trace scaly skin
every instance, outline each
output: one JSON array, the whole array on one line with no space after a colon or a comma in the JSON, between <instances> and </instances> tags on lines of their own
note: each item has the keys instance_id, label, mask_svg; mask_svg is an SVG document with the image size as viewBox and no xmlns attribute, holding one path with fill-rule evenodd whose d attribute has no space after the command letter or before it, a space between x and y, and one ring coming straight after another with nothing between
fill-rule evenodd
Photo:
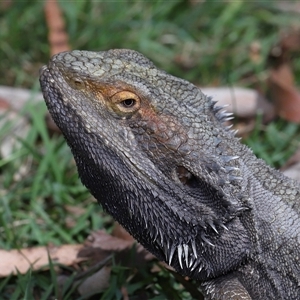
<instances>
[{"instance_id":1,"label":"scaly skin","mask_svg":"<svg viewBox=\"0 0 300 300\"><path fill-rule=\"evenodd\" d=\"M300 299L300 189L299 185L257 159L247 147L241 144L224 122L229 116L191 83L174 77L158 69L145 57L133 50L111 50L106 52L73 51L57 54L41 72L40 80L45 100L52 117L63 133L74 155L81 180L109 213L129 231L136 239L161 260L165 261L182 274L198 280L207 299Z\"/></svg>"}]
</instances>

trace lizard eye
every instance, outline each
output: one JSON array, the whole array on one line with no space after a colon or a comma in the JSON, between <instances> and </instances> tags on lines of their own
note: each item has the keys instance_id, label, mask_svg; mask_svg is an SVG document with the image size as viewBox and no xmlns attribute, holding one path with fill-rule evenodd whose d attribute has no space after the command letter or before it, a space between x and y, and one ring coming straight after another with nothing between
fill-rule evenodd
<instances>
[{"instance_id":1,"label":"lizard eye","mask_svg":"<svg viewBox=\"0 0 300 300\"><path fill-rule=\"evenodd\" d=\"M140 98L135 94L131 92L127 91L122 91L113 95L111 98L112 109L117 113L122 116L130 116L140 108Z\"/></svg>"},{"instance_id":2,"label":"lizard eye","mask_svg":"<svg viewBox=\"0 0 300 300\"><path fill-rule=\"evenodd\" d=\"M134 99L127 99L125 100L124 100L120 103L126 108L133 107L135 104L136 100Z\"/></svg>"}]
</instances>

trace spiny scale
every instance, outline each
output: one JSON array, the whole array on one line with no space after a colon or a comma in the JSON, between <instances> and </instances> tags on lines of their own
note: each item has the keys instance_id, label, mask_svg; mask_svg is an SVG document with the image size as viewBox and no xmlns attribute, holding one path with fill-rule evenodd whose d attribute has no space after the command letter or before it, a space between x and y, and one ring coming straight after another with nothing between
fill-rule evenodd
<instances>
[{"instance_id":1,"label":"spiny scale","mask_svg":"<svg viewBox=\"0 0 300 300\"><path fill-rule=\"evenodd\" d=\"M199 263L196 259L192 267L191 268L191 272L195 270L194 269L198 266Z\"/></svg>"},{"instance_id":2,"label":"spiny scale","mask_svg":"<svg viewBox=\"0 0 300 300\"><path fill-rule=\"evenodd\" d=\"M181 245L178 245L177 248L178 254L178 258L181 269L183 269L182 260L183 250Z\"/></svg>"},{"instance_id":3,"label":"spiny scale","mask_svg":"<svg viewBox=\"0 0 300 300\"><path fill-rule=\"evenodd\" d=\"M185 258L186 266L188 267L189 264L188 259L188 249L189 249L187 244L183 244Z\"/></svg>"},{"instance_id":4,"label":"spiny scale","mask_svg":"<svg viewBox=\"0 0 300 300\"><path fill-rule=\"evenodd\" d=\"M227 173L234 171L239 171L239 168L236 167L226 166L225 167L226 174Z\"/></svg>"},{"instance_id":5,"label":"spiny scale","mask_svg":"<svg viewBox=\"0 0 300 300\"><path fill-rule=\"evenodd\" d=\"M171 265L172 259L176 249L176 246L172 245L169 253L169 257L168 261L169 265Z\"/></svg>"},{"instance_id":6,"label":"spiny scale","mask_svg":"<svg viewBox=\"0 0 300 300\"><path fill-rule=\"evenodd\" d=\"M239 156L228 156L225 155L221 156L221 159L226 163L231 162L229 161L235 160L239 158Z\"/></svg>"},{"instance_id":7,"label":"spiny scale","mask_svg":"<svg viewBox=\"0 0 300 300\"><path fill-rule=\"evenodd\" d=\"M193 240L192 239L191 246L192 244L192 249L195 257L197 260L197 254L195 241Z\"/></svg>"},{"instance_id":8,"label":"spiny scale","mask_svg":"<svg viewBox=\"0 0 300 300\"><path fill-rule=\"evenodd\" d=\"M205 236L206 235L202 234L201 237L202 240L213 247L216 246L208 240Z\"/></svg>"},{"instance_id":9,"label":"spiny scale","mask_svg":"<svg viewBox=\"0 0 300 300\"><path fill-rule=\"evenodd\" d=\"M213 222L211 221L212 220L208 221L208 223L213 230L214 230L216 234L220 234L219 233L216 228Z\"/></svg>"},{"instance_id":10,"label":"spiny scale","mask_svg":"<svg viewBox=\"0 0 300 300\"><path fill-rule=\"evenodd\" d=\"M194 261L193 256L191 256L189 266L188 264L188 268L191 268L192 264L193 266Z\"/></svg>"}]
</instances>

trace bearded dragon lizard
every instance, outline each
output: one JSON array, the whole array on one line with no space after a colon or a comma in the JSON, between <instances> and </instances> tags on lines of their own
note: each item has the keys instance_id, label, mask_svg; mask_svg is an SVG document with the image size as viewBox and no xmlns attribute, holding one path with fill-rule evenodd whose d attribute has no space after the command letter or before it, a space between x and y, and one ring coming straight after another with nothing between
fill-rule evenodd
<instances>
[{"instance_id":1,"label":"bearded dragon lizard","mask_svg":"<svg viewBox=\"0 0 300 300\"><path fill-rule=\"evenodd\" d=\"M300 185L266 165L264 161L255 157L251 150L239 142L233 131L223 123L231 117L209 97L205 96L196 86L184 80L174 77L155 67L153 63L135 50L110 50L101 52L75 51L57 54L50 60L49 64L41 69L40 81L44 97L51 115L62 132L73 153L82 182L109 213L131 233L139 242L159 259L166 262L183 275L198 280L206 299L300 299Z\"/></svg>"}]
</instances>

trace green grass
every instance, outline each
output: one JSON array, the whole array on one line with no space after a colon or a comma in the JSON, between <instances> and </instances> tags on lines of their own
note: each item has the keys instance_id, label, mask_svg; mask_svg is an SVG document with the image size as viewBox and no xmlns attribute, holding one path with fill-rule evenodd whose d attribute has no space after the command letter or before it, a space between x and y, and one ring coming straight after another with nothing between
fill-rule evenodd
<instances>
[{"instance_id":1,"label":"green grass","mask_svg":"<svg viewBox=\"0 0 300 300\"><path fill-rule=\"evenodd\" d=\"M282 120L278 120L267 125L262 125L258 119L255 128L249 137L244 141L253 151L257 156L263 159L271 166L276 168L280 168L295 151L299 148L300 142L300 129L298 124L290 123Z\"/></svg>"},{"instance_id":2,"label":"green grass","mask_svg":"<svg viewBox=\"0 0 300 300\"><path fill-rule=\"evenodd\" d=\"M189 5L187 1L125 1L105 1L59 1L65 16L70 43L73 49L104 50L112 48L130 48L138 50L154 61L157 65L174 74L203 85L212 84L233 84L240 80L253 82L253 75L257 81L265 77L267 56L279 39L279 32L283 32L298 23L299 15L293 12L285 13L276 8L276 1L228 1L227 5L219 1L206 1L198 5ZM14 1L7 9L3 3L0 7L0 84L32 86L38 76L38 68L49 59L49 48L47 38L47 30L44 18L42 1ZM260 61L256 62L250 59L250 46L255 42L261 46ZM294 59L295 72L299 75L299 59Z\"/></svg>"},{"instance_id":3,"label":"green grass","mask_svg":"<svg viewBox=\"0 0 300 300\"><path fill-rule=\"evenodd\" d=\"M60 1L66 20L66 29L73 49L104 50L111 48L130 48L140 51L168 72L201 85L258 85L264 89L268 63L268 55L279 39L279 33L298 23L299 14L279 12L273 1L228 1L227 5L219 1L206 1L197 5L189 5L187 1L120 1L111 3L107 1ZM101 209L80 182L71 153L61 135L49 133L44 120L46 109L44 104L34 105L29 103L20 114L28 118L30 126L26 136L18 137L19 145L7 158L0 157L0 249L8 249L53 244L82 243L92 230L103 228L111 229L112 220ZM11 1L11 6L0 5L0 84L33 88L38 85L38 69L49 60L49 48L42 1ZM110 262L112 266L110 286L104 293L89 299L121 299L121 286L126 287L131 299L139 299L143 290L148 299L191 299L191 286L184 288L179 277L163 269L155 273L150 272L154 262L136 270L117 264L112 257ZM0 279L0 299L81 299L73 285L81 270L53 265L49 271L32 272ZM268 164L279 168L299 145L300 126L277 120L265 126L258 119L256 127L246 142L258 156L266 160ZM8 136L15 136L14 122L5 119L0 128L0 144ZM259 62L251 59L249 49L254 42L259 44L261 49ZM297 83L300 78L300 60L296 55L292 62ZM58 285L60 275L67 278L61 289ZM77 208L78 214L70 213L70 207Z\"/></svg>"},{"instance_id":4,"label":"green grass","mask_svg":"<svg viewBox=\"0 0 300 300\"><path fill-rule=\"evenodd\" d=\"M4 233L0 239L0 247L5 249L14 248L22 248L27 246L68 243L83 242L90 230L101 228L108 218L101 218L102 211L79 181L74 162L67 146L62 136L49 136L44 119L46 108L44 103L30 104L25 107L24 113L32 121L25 139L17 138L20 142L20 146L7 158L0 160L1 171L0 180L2 182L0 214L0 230ZM73 216L67 211L67 206L75 206L85 212L79 216ZM4 126L0 133L0 137L7 133L9 126ZM73 224L72 228L68 228L68 222Z\"/></svg>"}]
</instances>

